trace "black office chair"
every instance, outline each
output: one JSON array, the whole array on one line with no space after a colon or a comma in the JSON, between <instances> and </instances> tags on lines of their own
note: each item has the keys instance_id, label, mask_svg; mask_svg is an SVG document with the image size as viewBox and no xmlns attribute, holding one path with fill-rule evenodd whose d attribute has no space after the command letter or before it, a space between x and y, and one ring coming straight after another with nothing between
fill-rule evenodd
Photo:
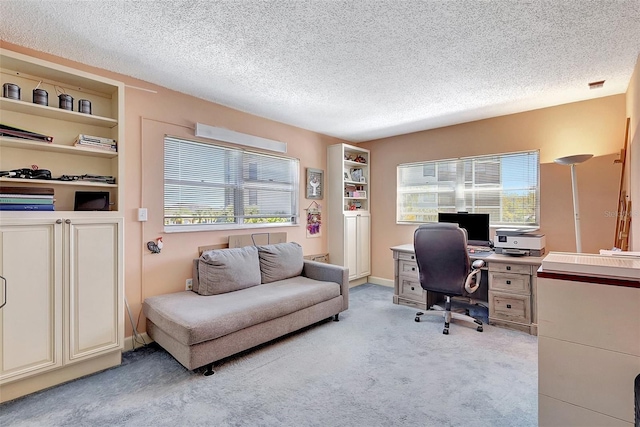
<instances>
[{"instance_id":1,"label":"black office chair","mask_svg":"<svg viewBox=\"0 0 640 427\"><path fill-rule=\"evenodd\" d=\"M422 225L414 231L414 248L419 272L420 284L426 291L442 293L446 296L445 308L435 305L429 309L426 313L418 312L414 321L419 322L422 315L436 315L444 317L445 323L443 334L448 334L451 318L474 323L480 333L483 329L482 322L466 314L451 312L451 296L468 296L477 290L480 286L481 270L485 263L481 260L474 261L470 270L470 262L467 250L467 236L465 230L452 223L430 223Z\"/></svg>"}]
</instances>

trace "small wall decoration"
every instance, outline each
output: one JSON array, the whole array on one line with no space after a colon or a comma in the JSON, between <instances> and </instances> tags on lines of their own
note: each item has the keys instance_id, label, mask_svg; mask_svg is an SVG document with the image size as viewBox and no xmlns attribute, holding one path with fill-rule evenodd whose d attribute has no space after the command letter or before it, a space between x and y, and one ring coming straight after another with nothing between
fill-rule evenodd
<instances>
[{"instance_id":1,"label":"small wall decoration","mask_svg":"<svg viewBox=\"0 0 640 427\"><path fill-rule=\"evenodd\" d=\"M323 177L324 173L323 170L310 168L307 168L306 187L306 199L323 199L324 193Z\"/></svg>"},{"instance_id":2,"label":"small wall decoration","mask_svg":"<svg viewBox=\"0 0 640 427\"><path fill-rule=\"evenodd\" d=\"M309 206L306 210L307 212L306 233L306 237L309 238L321 237L322 233L322 229L321 206L314 201Z\"/></svg>"}]
</instances>

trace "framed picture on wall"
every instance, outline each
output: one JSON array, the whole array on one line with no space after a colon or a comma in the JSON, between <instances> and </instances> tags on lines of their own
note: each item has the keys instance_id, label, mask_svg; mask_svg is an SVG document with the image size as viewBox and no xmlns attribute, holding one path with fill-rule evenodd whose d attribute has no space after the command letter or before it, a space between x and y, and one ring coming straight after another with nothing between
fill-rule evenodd
<instances>
[{"instance_id":1,"label":"framed picture on wall","mask_svg":"<svg viewBox=\"0 0 640 427\"><path fill-rule=\"evenodd\" d=\"M320 169L306 168L306 199L323 199L324 187L323 181L324 171Z\"/></svg>"}]
</instances>

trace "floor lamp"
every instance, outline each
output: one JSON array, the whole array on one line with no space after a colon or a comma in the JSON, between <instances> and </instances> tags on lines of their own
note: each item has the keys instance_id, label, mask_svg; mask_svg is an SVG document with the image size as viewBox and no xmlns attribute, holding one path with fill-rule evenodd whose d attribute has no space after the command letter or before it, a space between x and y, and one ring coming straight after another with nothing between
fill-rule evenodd
<instances>
[{"instance_id":1,"label":"floor lamp","mask_svg":"<svg viewBox=\"0 0 640 427\"><path fill-rule=\"evenodd\" d=\"M582 253L580 227L579 206L577 185L576 170L575 168L576 164L583 163L594 156L591 154L582 154L578 155L568 156L556 159L553 162L564 165L571 165L572 192L573 198L574 216L576 240L576 253Z\"/></svg>"}]
</instances>

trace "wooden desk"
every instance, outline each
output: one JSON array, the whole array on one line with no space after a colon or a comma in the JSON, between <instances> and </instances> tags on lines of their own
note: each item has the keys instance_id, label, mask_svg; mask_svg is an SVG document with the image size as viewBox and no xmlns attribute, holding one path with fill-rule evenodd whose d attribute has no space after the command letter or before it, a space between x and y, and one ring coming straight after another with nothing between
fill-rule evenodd
<instances>
[{"instance_id":1,"label":"wooden desk","mask_svg":"<svg viewBox=\"0 0 640 427\"><path fill-rule=\"evenodd\" d=\"M480 257L470 254L470 260L480 259L484 260L486 264L484 268L488 271L488 287L489 323L496 325L524 331L537 336L537 305L536 301L537 289L536 271L540 267L543 257L517 257L495 254ZM420 284L413 243L390 247L393 253L394 263L394 303L410 306L423 310L427 309L437 302L438 295L434 293L423 290Z\"/></svg>"}]
</instances>

